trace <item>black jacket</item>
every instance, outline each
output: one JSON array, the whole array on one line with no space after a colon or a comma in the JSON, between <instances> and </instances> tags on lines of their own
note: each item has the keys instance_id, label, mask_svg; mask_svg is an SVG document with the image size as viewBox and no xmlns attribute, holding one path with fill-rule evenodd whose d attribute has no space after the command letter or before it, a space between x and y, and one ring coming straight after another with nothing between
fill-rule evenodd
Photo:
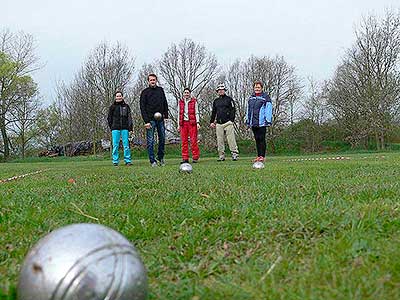
<instances>
[{"instance_id":1,"label":"black jacket","mask_svg":"<svg viewBox=\"0 0 400 300\"><path fill-rule=\"evenodd\" d=\"M153 88L149 87L143 90L140 97L140 107L143 120L145 124L150 122L150 121L154 120L154 113L159 112L163 115L164 118L168 118L168 105L166 97L163 88L157 86Z\"/></svg>"},{"instance_id":2,"label":"black jacket","mask_svg":"<svg viewBox=\"0 0 400 300\"><path fill-rule=\"evenodd\" d=\"M235 107L234 102L232 98L226 95L224 95L214 100L213 105L210 123L214 123L215 121L219 124L223 124L229 121L235 122L234 121L235 117Z\"/></svg>"},{"instance_id":3,"label":"black jacket","mask_svg":"<svg viewBox=\"0 0 400 300\"><path fill-rule=\"evenodd\" d=\"M131 131L133 130L133 124L131 114L131 110L128 104L127 104L123 101L121 102L115 102L110 106L107 121L108 119L108 124L111 130L121 130L125 129Z\"/></svg>"}]
</instances>

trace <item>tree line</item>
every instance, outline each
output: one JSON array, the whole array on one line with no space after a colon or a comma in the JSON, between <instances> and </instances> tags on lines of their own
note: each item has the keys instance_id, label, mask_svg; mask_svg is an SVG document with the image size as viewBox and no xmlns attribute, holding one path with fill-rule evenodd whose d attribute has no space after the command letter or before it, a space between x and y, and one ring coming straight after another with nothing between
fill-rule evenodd
<instances>
[{"instance_id":1,"label":"tree line","mask_svg":"<svg viewBox=\"0 0 400 300\"><path fill-rule=\"evenodd\" d=\"M39 88L32 78L33 72L42 67L36 55L34 37L25 33L13 33L5 29L0 35L0 153L4 159L14 155L24 157L33 150L53 147L76 141L92 141L94 145L101 139L110 139L106 119L108 108L113 101L113 94L117 89L123 91L133 113L135 138L143 138L144 130L139 107L140 92L147 86L147 74L154 73L159 75L161 85L166 90L170 108L170 134L177 134L177 106L184 88L189 87L198 100L201 123L200 137L203 144L211 148L215 146L214 132L208 128L213 100L217 97L215 89L218 83L224 82L228 89L227 93L234 99L236 108L235 131L241 139L251 138L244 122L247 100L252 91L253 81L262 80L273 102L273 122L267 135L271 151L287 150L320 151L326 141L342 142L352 147L384 149L389 142L399 140L400 76L400 14L389 9L382 18L371 15L362 20L355 32L355 41L346 51L330 80L318 81L312 78L301 78L296 69L281 56L252 56L246 59L238 59L228 65L219 64L215 55L204 46L190 39L184 39L178 43L173 43L159 58L136 69L134 56L126 46L120 43L101 42L90 52L71 82L58 82L56 90L56 97L48 107L44 107L39 92ZM94 154L100 149L93 148Z\"/></svg>"}]
</instances>

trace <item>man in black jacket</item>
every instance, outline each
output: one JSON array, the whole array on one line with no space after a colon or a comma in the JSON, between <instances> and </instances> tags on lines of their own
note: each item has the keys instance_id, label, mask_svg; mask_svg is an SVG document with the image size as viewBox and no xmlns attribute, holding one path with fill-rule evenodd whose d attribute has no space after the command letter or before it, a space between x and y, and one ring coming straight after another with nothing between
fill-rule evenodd
<instances>
[{"instance_id":1,"label":"man in black jacket","mask_svg":"<svg viewBox=\"0 0 400 300\"><path fill-rule=\"evenodd\" d=\"M149 87L143 90L140 97L140 104L141 114L145 124L146 132L147 149L151 166L154 167L158 165L154 154L154 136L155 130L157 130L158 138L158 147L157 158L159 165L164 166L165 164L164 160L165 148L165 126L164 119L168 119L168 103L163 89L157 85L157 76L154 74L149 74L148 79ZM161 119L155 119L155 113L161 113Z\"/></svg>"},{"instance_id":2,"label":"man in black jacket","mask_svg":"<svg viewBox=\"0 0 400 300\"><path fill-rule=\"evenodd\" d=\"M217 142L219 156L218 161L225 161L225 142L224 144L225 134L229 146L233 161L237 160L239 156L238 148L236 142L233 123L235 118L235 108L233 99L225 94L226 90L224 84L219 84L216 90L220 97L214 100L210 123L210 128L216 128Z\"/></svg>"},{"instance_id":3,"label":"man in black jacket","mask_svg":"<svg viewBox=\"0 0 400 300\"><path fill-rule=\"evenodd\" d=\"M110 106L107 119L108 120L108 124L112 132L113 147L112 154L112 160L114 166L118 166L119 162L119 147L121 137L122 141L124 150L124 160L126 165L129 166L131 165L131 152L129 146L129 131L133 131L133 124L131 114L131 110L128 104L124 101L123 97L123 93L120 91L116 91L114 95L115 100L113 104Z\"/></svg>"}]
</instances>

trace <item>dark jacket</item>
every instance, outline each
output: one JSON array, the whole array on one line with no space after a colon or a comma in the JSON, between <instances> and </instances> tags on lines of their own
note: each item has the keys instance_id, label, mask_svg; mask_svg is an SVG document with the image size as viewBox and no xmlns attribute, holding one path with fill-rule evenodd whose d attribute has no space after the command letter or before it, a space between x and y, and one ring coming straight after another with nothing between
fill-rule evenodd
<instances>
[{"instance_id":1,"label":"dark jacket","mask_svg":"<svg viewBox=\"0 0 400 300\"><path fill-rule=\"evenodd\" d=\"M258 96L254 94L249 98L248 102L248 106L246 116L246 125L253 127L261 127L270 126L272 122L272 102L268 94L264 93Z\"/></svg>"},{"instance_id":2,"label":"dark jacket","mask_svg":"<svg viewBox=\"0 0 400 300\"><path fill-rule=\"evenodd\" d=\"M128 104L127 104L123 101L121 102L115 102L110 106L107 121L108 119L108 124L111 130L123 130L125 129L131 131L133 130L133 124L131 114L131 110Z\"/></svg>"},{"instance_id":3,"label":"dark jacket","mask_svg":"<svg viewBox=\"0 0 400 300\"><path fill-rule=\"evenodd\" d=\"M229 121L235 122L234 121L235 117L235 107L234 102L232 98L226 95L224 95L214 100L213 105L210 123L214 123L215 121L219 124L223 124Z\"/></svg>"},{"instance_id":4,"label":"dark jacket","mask_svg":"<svg viewBox=\"0 0 400 300\"><path fill-rule=\"evenodd\" d=\"M163 88L157 86L153 88L149 87L143 90L140 97L140 104L141 114L145 124L150 122L150 121L154 120L154 113L159 112L163 115L164 118L168 119L168 105L166 97Z\"/></svg>"}]
</instances>

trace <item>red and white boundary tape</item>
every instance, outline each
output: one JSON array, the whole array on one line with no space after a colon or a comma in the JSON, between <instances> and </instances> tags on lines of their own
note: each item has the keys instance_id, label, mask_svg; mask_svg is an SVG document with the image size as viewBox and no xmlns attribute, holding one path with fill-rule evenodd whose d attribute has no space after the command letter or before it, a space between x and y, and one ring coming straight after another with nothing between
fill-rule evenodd
<instances>
[{"instance_id":1,"label":"red and white boundary tape","mask_svg":"<svg viewBox=\"0 0 400 300\"><path fill-rule=\"evenodd\" d=\"M346 157L340 156L342 157L326 157L308 158L301 158L285 160L285 161L289 162L302 161L312 161L329 160L348 160L352 159L350 157Z\"/></svg>"},{"instance_id":2,"label":"red and white boundary tape","mask_svg":"<svg viewBox=\"0 0 400 300\"><path fill-rule=\"evenodd\" d=\"M27 176L38 174L44 172L44 170L41 170L34 172L21 175L15 176L5 179L0 180L0 183L4 183L14 180L26 177Z\"/></svg>"},{"instance_id":3,"label":"red and white boundary tape","mask_svg":"<svg viewBox=\"0 0 400 300\"><path fill-rule=\"evenodd\" d=\"M312 161L331 160L335 160L333 161L340 160L348 160L352 159L349 157L340 156L336 157L326 157L308 158L298 158L286 160L283 161L287 162L306 161ZM375 158L376 159L383 159L386 157L384 156L378 156L372 157L374 156L368 156L370 157L364 156L366 157L361 157L361 159Z\"/></svg>"}]
</instances>

